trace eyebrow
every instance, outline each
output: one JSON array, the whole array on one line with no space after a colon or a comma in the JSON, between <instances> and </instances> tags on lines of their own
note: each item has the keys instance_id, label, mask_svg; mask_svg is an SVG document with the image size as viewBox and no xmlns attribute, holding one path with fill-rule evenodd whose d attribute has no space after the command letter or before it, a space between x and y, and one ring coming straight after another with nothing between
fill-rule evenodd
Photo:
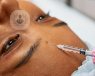
<instances>
[{"instance_id":1,"label":"eyebrow","mask_svg":"<svg viewBox=\"0 0 95 76\"><path fill-rule=\"evenodd\" d=\"M30 48L26 55L20 63L18 63L18 64L14 69L18 68L19 67L28 62L30 58L39 45L39 40L35 42Z\"/></svg>"}]
</instances>

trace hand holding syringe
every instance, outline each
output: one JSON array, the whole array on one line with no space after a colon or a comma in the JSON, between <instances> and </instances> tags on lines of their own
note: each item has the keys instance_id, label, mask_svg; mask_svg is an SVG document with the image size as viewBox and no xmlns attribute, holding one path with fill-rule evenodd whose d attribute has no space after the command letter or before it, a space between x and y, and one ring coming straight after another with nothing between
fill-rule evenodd
<instances>
[{"instance_id":1,"label":"hand holding syringe","mask_svg":"<svg viewBox=\"0 0 95 76\"><path fill-rule=\"evenodd\" d=\"M93 61L94 65L95 63L95 49L91 50L93 51L88 51L90 50L80 48L67 45L56 45L49 43L48 44L55 46L59 47L58 48L63 50L66 51L72 52L85 55L92 56L94 57L92 61Z\"/></svg>"}]
</instances>

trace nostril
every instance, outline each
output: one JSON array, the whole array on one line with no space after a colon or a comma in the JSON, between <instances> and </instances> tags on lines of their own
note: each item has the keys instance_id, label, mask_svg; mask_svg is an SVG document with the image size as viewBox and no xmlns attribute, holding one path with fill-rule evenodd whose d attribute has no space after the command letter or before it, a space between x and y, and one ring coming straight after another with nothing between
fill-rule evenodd
<instances>
[{"instance_id":1,"label":"nostril","mask_svg":"<svg viewBox=\"0 0 95 76\"><path fill-rule=\"evenodd\" d=\"M19 7L19 5L17 1L15 0L0 0L0 22L4 21L9 19L12 12L16 10L20 10Z\"/></svg>"},{"instance_id":2,"label":"nostril","mask_svg":"<svg viewBox=\"0 0 95 76\"><path fill-rule=\"evenodd\" d=\"M15 0L2 0L1 2L1 6L5 12L9 13L9 14L13 12L14 11L19 9L19 5L17 1Z\"/></svg>"}]
</instances>

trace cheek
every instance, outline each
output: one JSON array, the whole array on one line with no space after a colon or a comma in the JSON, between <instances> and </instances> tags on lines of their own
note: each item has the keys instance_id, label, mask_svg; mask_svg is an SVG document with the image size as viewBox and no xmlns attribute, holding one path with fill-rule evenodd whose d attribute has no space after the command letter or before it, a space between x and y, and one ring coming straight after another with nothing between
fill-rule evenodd
<instances>
[{"instance_id":1,"label":"cheek","mask_svg":"<svg viewBox=\"0 0 95 76\"><path fill-rule=\"evenodd\" d=\"M88 48L86 46L78 36L67 26L65 24L64 26L60 26L59 28L59 26L57 27L43 28L39 30L43 39L45 39L47 41L56 45L59 44L64 44L77 47L84 48Z\"/></svg>"},{"instance_id":2,"label":"cheek","mask_svg":"<svg viewBox=\"0 0 95 76\"><path fill-rule=\"evenodd\" d=\"M62 52L59 51L53 48L52 48L48 50L45 48L41 48L39 47L40 50L37 50L33 55L28 63L28 64L25 65L25 66L18 70L16 71L20 71L18 73L18 75L19 76L19 74L22 74L20 73L24 74L25 72L25 75L30 76L32 75L37 76L46 76L44 75L51 76L49 75L52 71L52 69L54 73L56 69L57 71L58 67L60 67L65 64L61 64L63 63L62 60L63 62L63 57Z\"/></svg>"},{"instance_id":3,"label":"cheek","mask_svg":"<svg viewBox=\"0 0 95 76\"><path fill-rule=\"evenodd\" d=\"M48 41L49 42L57 44L67 44L72 43L70 42L76 40L73 38L77 38L75 34L67 27L69 26L64 25L66 26L56 27L46 28L41 30L41 33L43 37L43 39L47 39Z\"/></svg>"}]
</instances>

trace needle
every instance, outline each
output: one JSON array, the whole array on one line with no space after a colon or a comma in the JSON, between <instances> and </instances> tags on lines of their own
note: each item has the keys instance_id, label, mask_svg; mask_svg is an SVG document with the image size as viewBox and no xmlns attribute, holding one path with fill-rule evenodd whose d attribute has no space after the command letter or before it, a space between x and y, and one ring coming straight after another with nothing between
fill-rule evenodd
<instances>
[{"instance_id":1,"label":"needle","mask_svg":"<svg viewBox=\"0 0 95 76\"><path fill-rule=\"evenodd\" d=\"M57 45L49 43L47 43L54 46L58 46Z\"/></svg>"}]
</instances>

